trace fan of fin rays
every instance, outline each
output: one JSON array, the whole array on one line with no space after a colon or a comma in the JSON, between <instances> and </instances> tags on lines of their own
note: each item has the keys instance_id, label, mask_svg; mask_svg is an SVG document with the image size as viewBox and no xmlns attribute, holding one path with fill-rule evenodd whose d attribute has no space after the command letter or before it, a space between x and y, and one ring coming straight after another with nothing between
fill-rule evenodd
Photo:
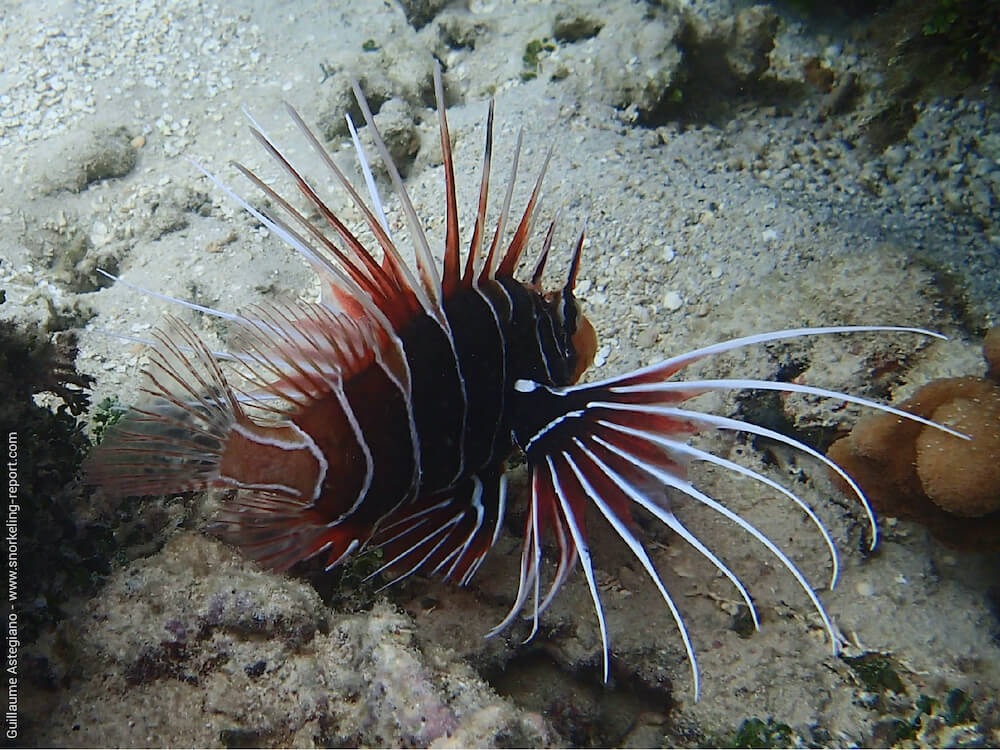
<instances>
[{"instance_id":1,"label":"fan of fin rays","mask_svg":"<svg viewBox=\"0 0 1000 750\"><path fill-rule=\"evenodd\" d=\"M802 384L751 379L668 380L697 360L747 346L817 335L869 332L906 332L946 339L943 335L924 329L894 326L837 326L833 327L790 329L737 338L688 352L621 376L559 389L521 380L515 386L522 391L543 387L580 405L572 416L588 420L589 429L572 438L572 447L544 457L544 464L533 467L530 504L521 556L518 594L505 619L489 633L494 636L509 625L527 606L532 624L528 639L536 635L540 619L578 560L581 564L598 619L602 643L604 679L608 680L610 651L606 622L587 540L582 511L572 503L575 496L586 498L633 553L666 604L679 631L691 670L696 701L701 692L695 651L680 612L642 542L634 534L627 509L631 504L642 508L669 528L714 566L733 585L746 606L756 630L760 626L758 612L746 588L732 570L678 519L672 510L665 490L677 491L732 522L769 551L792 576L812 604L830 638L835 656L842 640L818 596L796 564L762 531L687 480L687 468L691 461L703 461L759 483L788 499L806 515L828 548L831 563L830 590L839 578L839 557L831 534L804 498L762 473L687 443L689 435L709 429L748 434L772 440L817 460L843 479L863 506L870 527L869 546L874 549L878 540L877 520L866 495L853 479L833 461L797 439L750 422L672 405L711 391L769 390L810 395L860 405L932 427L966 440L970 437L931 420L858 396ZM547 528L553 529L560 555L546 593L542 595L542 538ZM559 509L555 514L546 512L547 506ZM541 439L550 425L533 438Z\"/></svg>"},{"instance_id":2,"label":"fan of fin rays","mask_svg":"<svg viewBox=\"0 0 1000 750\"><path fill-rule=\"evenodd\" d=\"M747 346L820 335L871 332L900 332L947 338L927 329L899 326L832 326L781 330L733 339L688 352L621 376L557 389L521 380L514 386L522 392L541 387L579 402L592 429L584 437L573 437L571 449L545 456L531 468L531 490L522 546L517 594L508 614L487 636L502 632L524 611L532 623L526 642L538 632L539 620L579 561L597 614L602 643L604 680L608 680L610 650L607 627L587 539L583 508L575 499L585 497L628 547L660 593L678 629L691 670L695 700L701 695L696 654L681 614L644 545L631 530L628 507L633 504L650 513L706 559L732 584L747 607L755 628L759 628L759 614L745 586L727 565L678 519L669 506L665 489L679 492L732 522L774 555L810 600L831 640L835 655L840 647L837 631L817 594L794 562L764 532L686 480L689 462L704 461L760 483L792 502L809 518L828 549L831 562L830 589L835 586L839 573L838 553L830 533L810 506L798 495L767 476L687 443L690 434L710 429L744 433L768 438L814 458L844 479L863 506L870 525L870 546L874 549L878 538L877 520L863 491L839 466L803 442L753 423L675 406L703 392L754 389L799 393L856 404L938 428L963 439L967 436L926 419L868 399L802 384L750 379L671 380L696 360ZM346 333L355 316L342 314L344 300L354 303L377 322L376 331L353 331L346 344L358 358L377 333L393 334L393 325L346 272L272 211L254 206L197 162L192 162L217 187L305 258L312 267L345 295L315 304L293 303L284 315L278 306L250 308L245 315L234 315L155 292L102 271L105 276L143 293L235 324L247 342L259 336L269 341L296 334L289 321L318 316ZM442 282L421 224L357 82L353 89L399 200L415 248L418 282L396 249L369 162L349 114L346 119L371 203L370 209L296 111L286 104L291 119L362 213L383 252L383 266L391 266L414 296L419 307L447 327L441 306ZM211 358L234 365L250 383L262 386L297 367L272 350L266 353L210 351ZM303 227L340 263L351 262L323 233L245 166L234 166ZM271 156L306 190L312 191L246 109L252 131ZM543 596L542 539L549 532L555 535L559 558ZM502 238L515 179L522 138L519 134L494 242ZM236 400L283 415L284 408L268 405L279 398L264 387L255 392L240 392ZM356 241L318 197L309 197L350 248ZM184 343L172 345L174 358L193 352L201 343L182 335ZM489 170L493 106L491 102L483 186ZM499 538L505 504L504 497L488 551ZM485 551L458 583L466 585L481 565ZM163 336L153 342L122 335L125 339L163 347ZM440 69L436 65L435 82L442 111ZM480 233L485 204L485 187L480 195ZM386 585L399 582L420 568L419 564ZM328 567L335 565L356 549L354 544ZM534 205L545 167L531 198ZM453 177L449 175L449 198L453 200ZM391 560L369 577L391 566ZM397 520L396 525L420 519Z\"/></svg>"}]
</instances>

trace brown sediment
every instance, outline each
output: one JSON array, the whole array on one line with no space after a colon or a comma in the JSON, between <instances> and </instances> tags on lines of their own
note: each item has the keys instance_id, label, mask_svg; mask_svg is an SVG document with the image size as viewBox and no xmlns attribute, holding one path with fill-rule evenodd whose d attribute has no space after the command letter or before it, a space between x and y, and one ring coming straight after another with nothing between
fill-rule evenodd
<instances>
[{"instance_id":1,"label":"brown sediment","mask_svg":"<svg viewBox=\"0 0 1000 750\"><path fill-rule=\"evenodd\" d=\"M1000 326L996 326L989 330L984 338L983 347L983 354L987 364L987 370L986 377L1000 383Z\"/></svg>"}]
</instances>

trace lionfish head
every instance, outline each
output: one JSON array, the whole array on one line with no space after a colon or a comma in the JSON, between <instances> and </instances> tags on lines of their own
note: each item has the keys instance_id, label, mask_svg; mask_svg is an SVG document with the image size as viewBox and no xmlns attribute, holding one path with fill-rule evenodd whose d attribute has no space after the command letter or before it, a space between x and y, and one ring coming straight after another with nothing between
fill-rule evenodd
<instances>
[{"instance_id":1,"label":"lionfish head","mask_svg":"<svg viewBox=\"0 0 1000 750\"><path fill-rule=\"evenodd\" d=\"M546 300L555 311L556 320L561 324L563 353L569 365L570 379L568 384L575 384L594 361L598 343L596 331L587 317L583 313L580 304L569 287L545 295Z\"/></svg>"},{"instance_id":2,"label":"lionfish head","mask_svg":"<svg viewBox=\"0 0 1000 750\"><path fill-rule=\"evenodd\" d=\"M597 334L592 324L583 313L579 300L575 297L574 292L579 270L585 232L580 233L574 251L566 281L561 288L542 292L540 285L541 277L548 255L554 221L546 237L542 252L528 286L541 292L544 301L557 325L562 354L567 363L570 376L568 385L575 384L594 361L597 348Z\"/></svg>"}]
</instances>

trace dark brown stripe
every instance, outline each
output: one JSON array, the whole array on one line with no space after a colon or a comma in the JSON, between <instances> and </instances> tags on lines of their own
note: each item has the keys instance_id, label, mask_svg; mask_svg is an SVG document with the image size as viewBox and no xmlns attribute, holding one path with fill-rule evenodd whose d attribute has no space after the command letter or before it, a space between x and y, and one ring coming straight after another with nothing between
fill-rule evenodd
<instances>
[{"instance_id":1,"label":"dark brown stripe","mask_svg":"<svg viewBox=\"0 0 1000 750\"><path fill-rule=\"evenodd\" d=\"M503 421L506 381L505 344L497 313L489 297L478 293L473 289L463 290L446 302L445 309L454 334L455 346L468 400L467 418L463 437L466 474L477 472L487 466L493 466L509 452L509 442L503 446L504 456L495 456L494 451Z\"/></svg>"},{"instance_id":2,"label":"dark brown stripe","mask_svg":"<svg viewBox=\"0 0 1000 750\"><path fill-rule=\"evenodd\" d=\"M428 315L420 315L399 333L411 374L411 403L419 444L422 492L450 487L464 472L464 445L467 402L465 388L452 343L440 325ZM388 420L373 428L382 431L394 431L407 422ZM389 467L390 472L399 470Z\"/></svg>"},{"instance_id":3,"label":"dark brown stripe","mask_svg":"<svg viewBox=\"0 0 1000 750\"><path fill-rule=\"evenodd\" d=\"M373 461L372 481L362 502L351 518L351 523L355 525L365 522L375 525L385 515L415 494L412 480L415 468L415 453L409 429L409 415L404 395L396 384L381 367L373 365L344 384L345 396L355 416ZM339 485L365 473L362 463L351 473L329 473L321 502L328 496L333 497L337 494ZM321 422L330 414L326 411L315 409L309 412L312 429L322 430ZM323 446L327 457L350 446ZM330 521L337 516L330 514Z\"/></svg>"}]
</instances>

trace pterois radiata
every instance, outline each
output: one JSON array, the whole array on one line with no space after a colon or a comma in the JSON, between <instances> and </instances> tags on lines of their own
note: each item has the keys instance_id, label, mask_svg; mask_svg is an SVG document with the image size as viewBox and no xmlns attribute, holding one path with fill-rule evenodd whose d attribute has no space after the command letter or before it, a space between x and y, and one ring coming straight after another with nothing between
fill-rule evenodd
<instances>
[{"instance_id":1,"label":"pterois radiata","mask_svg":"<svg viewBox=\"0 0 1000 750\"><path fill-rule=\"evenodd\" d=\"M681 493L733 522L779 561L809 598L837 650L835 628L810 583L779 546L746 520L687 480L687 466L702 460L766 485L805 512L829 549L836 583L837 553L829 532L806 501L771 478L689 444L687 437L704 430L736 431L772 439L810 456L844 478L861 502L871 525L871 546L877 541L876 521L862 491L841 469L815 449L771 429L683 406L698 393L753 388L805 394L859 404L920 422L926 420L859 397L797 383L747 379L673 379L694 361L742 347L798 338L869 331L893 331L939 336L923 329L886 326L840 326L772 331L714 344L618 376L583 384L577 382L594 357L598 339L574 295L584 242L580 233L562 287L547 292L541 283L556 224L550 222L528 282L514 276L530 239L547 158L510 240L506 230L520 147L520 135L496 227L487 243L486 217L492 147L493 103L487 116L485 154L475 222L464 264L460 255L456 186L440 68L434 77L445 178L446 228L443 268L437 265L420 221L358 85L354 93L400 202L414 246L415 268L410 268L395 245L367 158L348 118L371 203L364 201L318 139L290 106L289 113L317 155L360 211L378 249L366 247L254 122L253 134L323 220L315 223L245 166L236 167L263 192L275 209L255 207L206 172L211 180L307 260L322 282L322 299L252 307L238 315L196 308L227 320L234 332L228 352L211 351L188 325L174 318L155 334L141 402L110 430L88 464L90 481L117 495L140 495L222 487L238 490L220 515L225 536L261 565L280 571L320 554L330 569L364 548L381 547L385 565L404 577L418 571L467 585L501 534L508 499L506 475L512 454L523 452L530 476L530 495L523 532L518 591L508 615L491 633L502 631L525 609L534 626L579 561L600 623L605 680L609 669L608 635L588 543L586 515L593 512L607 520L655 585L679 629L698 697L698 664L683 618L631 521L636 507L661 521L728 578L758 626L758 613L742 581L672 512L667 491ZM559 556L544 588L542 544L554 538Z\"/></svg>"}]
</instances>

